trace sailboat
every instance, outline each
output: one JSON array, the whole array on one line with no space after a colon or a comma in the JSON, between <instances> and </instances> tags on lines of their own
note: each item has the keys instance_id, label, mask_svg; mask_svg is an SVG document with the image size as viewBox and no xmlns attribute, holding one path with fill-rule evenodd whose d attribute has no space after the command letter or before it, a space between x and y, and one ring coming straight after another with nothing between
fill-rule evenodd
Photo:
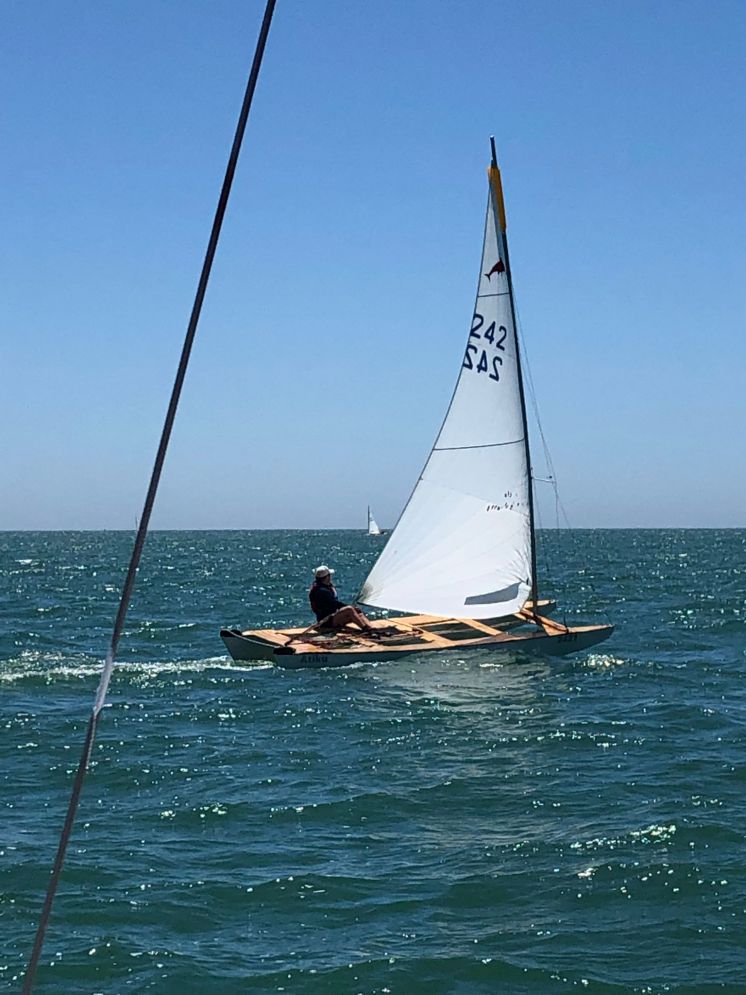
<instances>
[{"instance_id":1,"label":"sailboat","mask_svg":"<svg viewBox=\"0 0 746 995\"><path fill-rule=\"evenodd\" d=\"M375 519L372 514L370 506L367 507L367 534L370 536L379 536L383 534Z\"/></svg>"},{"instance_id":2,"label":"sailboat","mask_svg":"<svg viewBox=\"0 0 746 995\"><path fill-rule=\"evenodd\" d=\"M555 602L539 599L531 458L509 254L504 198L493 138L492 159L488 171L488 199L475 309L457 382L439 434L405 508L355 600L360 604L402 614L371 622L381 632L372 637L350 628L320 633L315 625L305 629L263 630L222 629L221 638L235 660L271 660L287 668L341 666L357 662L391 660L411 654L457 649L460 654L472 649L504 654L525 653L560 654L587 649L612 635L612 624L568 626L547 617Z\"/></svg>"}]
</instances>

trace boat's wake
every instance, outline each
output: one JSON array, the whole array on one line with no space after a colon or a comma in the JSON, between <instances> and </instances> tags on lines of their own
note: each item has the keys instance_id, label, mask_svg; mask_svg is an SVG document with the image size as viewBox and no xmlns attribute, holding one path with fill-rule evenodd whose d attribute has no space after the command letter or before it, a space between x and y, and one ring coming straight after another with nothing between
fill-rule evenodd
<instances>
[{"instance_id":1,"label":"boat's wake","mask_svg":"<svg viewBox=\"0 0 746 995\"><path fill-rule=\"evenodd\" d=\"M60 682L68 682L98 680L101 676L103 661L90 655L31 650L26 650L17 656L0 663L0 684L52 684ZM129 661L116 663L116 672L138 683L169 676L177 678L211 671L221 671L229 673L244 673L271 668L273 664L267 661L245 662L239 665L225 656L216 656L199 659L162 661Z\"/></svg>"}]
</instances>

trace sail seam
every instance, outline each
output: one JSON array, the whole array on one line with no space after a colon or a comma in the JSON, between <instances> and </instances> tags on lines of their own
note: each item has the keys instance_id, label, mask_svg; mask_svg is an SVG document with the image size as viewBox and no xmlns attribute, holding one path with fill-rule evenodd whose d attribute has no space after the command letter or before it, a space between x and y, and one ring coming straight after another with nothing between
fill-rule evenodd
<instances>
[{"instance_id":1,"label":"sail seam","mask_svg":"<svg viewBox=\"0 0 746 995\"><path fill-rule=\"evenodd\" d=\"M522 438L505 442L489 444L483 444L466 446L434 447L432 452L452 451L467 450L508 446L521 443L525 440Z\"/></svg>"},{"instance_id":2,"label":"sail seam","mask_svg":"<svg viewBox=\"0 0 746 995\"><path fill-rule=\"evenodd\" d=\"M477 295L477 299L488 297L493 297L508 296L509 291L503 291L505 292L500 292L480 294Z\"/></svg>"}]
</instances>

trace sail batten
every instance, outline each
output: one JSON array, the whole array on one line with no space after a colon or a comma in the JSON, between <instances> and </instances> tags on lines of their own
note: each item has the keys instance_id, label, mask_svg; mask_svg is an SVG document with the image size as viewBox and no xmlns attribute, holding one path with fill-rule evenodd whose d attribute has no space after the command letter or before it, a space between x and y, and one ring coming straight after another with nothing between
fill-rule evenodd
<instances>
[{"instance_id":1,"label":"sail batten","mask_svg":"<svg viewBox=\"0 0 746 995\"><path fill-rule=\"evenodd\" d=\"M515 440L511 440L503 442L483 444L456 446L446 447L434 446L432 451L454 451L470 449L480 449L493 448L512 445L523 444L525 440L522 438Z\"/></svg>"},{"instance_id":2,"label":"sail batten","mask_svg":"<svg viewBox=\"0 0 746 995\"><path fill-rule=\"evenodd\" d=\"M518 352L501 193L491 171L480 268L475 305L459 376L443 423L411 496L393 532L365 582L358 599L367 605L395 610L476 619L494 617L496 604L506 614L521 609L533 587L532 515L527 442Z\"/></svg>"}]
</instances>

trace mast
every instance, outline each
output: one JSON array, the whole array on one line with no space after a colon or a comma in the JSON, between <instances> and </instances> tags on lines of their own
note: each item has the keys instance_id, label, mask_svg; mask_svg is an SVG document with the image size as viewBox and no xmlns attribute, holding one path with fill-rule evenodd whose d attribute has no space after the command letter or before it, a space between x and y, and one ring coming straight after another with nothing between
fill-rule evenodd
<instances>
[{"instance_id":1,"label":"mast","mask_svg":"<svg viewBox=\"0 0 746 995\"><path fill-rule=\"evenodd\" d=\"M522 375L517 323L515 314L514 295L506 229L507 225L500 172L497 164L495 140L494 136L490 136L492 158L488 173L489 180L494 197L494 202L497 209L497 228L504 252L504 260L509 292L509 297L515 344L517 370L524 438L524 442L528 479L528 492L529 522L531 546L531 598L533 606L533 613L536 614L538 601L538 584L532 470L527 415L523 379Z\"/></svg>"}]
</instances>

